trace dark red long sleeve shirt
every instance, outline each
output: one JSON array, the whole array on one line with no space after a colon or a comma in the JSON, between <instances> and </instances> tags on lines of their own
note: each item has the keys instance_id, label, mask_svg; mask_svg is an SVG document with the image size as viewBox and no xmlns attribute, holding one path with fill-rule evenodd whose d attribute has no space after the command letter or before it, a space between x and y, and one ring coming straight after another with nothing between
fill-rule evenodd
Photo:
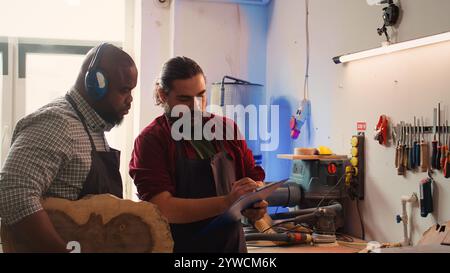
<instances>
[{"instance_id":1,"label":"dark red long sleeve shirt","mask_svg":"<svg viewBox=\"0 0 450 273\"><path fill-rule=\"evenodd\" d=\"M171 127L166 117L163 115L156 119L142 131L135 141L131 160L129 166L129 174L134 180L139 196L141 200L149 201L152 197L162 192L167 191L174 195L176 190L175 175L176 159L177 157L175 140L171 136ZM252 152L247 146L245 140L238 140L237 137L239 131L236 124L231 119L223 118L223 122L234 127L235 136L233 140L228 140L224 141L224 149L234 158L236 177L237 180L248 177L256 181L263 181L265 176L264 170L259 166L255 166L255 163ZM187 141L183 141L182 144L184 151L188 158L196 159L197 157L195 150ZM215 141L213 141L216 150L220 149ZM224 129L224 137L226 131Z\"/></svg>"}]
</instances>

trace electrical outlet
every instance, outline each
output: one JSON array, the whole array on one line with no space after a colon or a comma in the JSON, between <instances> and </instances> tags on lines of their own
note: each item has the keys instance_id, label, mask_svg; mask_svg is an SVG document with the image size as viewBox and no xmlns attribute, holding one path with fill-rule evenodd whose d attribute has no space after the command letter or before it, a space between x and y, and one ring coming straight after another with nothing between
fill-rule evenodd
<instances>
[{"instance_id":1,"label":"electrical outlet","mask_svg":"<svg viewBox=\"0 0 450 273\"><path fill-rule=\"evenodd\" d=\"M363 132L361 132L357 135L353 136L351 142L352 148L351 152L352 156L350 160L350 165L346 167L346 173L345 182L346 188L350 198L353 200L355 199L364 200L365 168L365 136Z\"/></svg>"}]
</instances>

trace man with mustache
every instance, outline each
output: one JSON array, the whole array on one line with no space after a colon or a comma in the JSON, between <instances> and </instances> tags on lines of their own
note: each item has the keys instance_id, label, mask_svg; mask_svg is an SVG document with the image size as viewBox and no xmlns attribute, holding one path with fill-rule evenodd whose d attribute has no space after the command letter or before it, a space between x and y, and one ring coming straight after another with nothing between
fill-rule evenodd
<instances>
[{"instance_id":1,"label":"man with mustache","mask_svg":"<svg viewBox=\"0 0 450 273\"><path fill-rule=\"evenodd\" d=\"M262 168L255 165L252 152L247 146L245 141L237 137L237 126L233 121L212 115L208 118L203 118L203 121L214 118L219 120L218 125L235 133L232 139L220 135L221 139L209 139L204 136L200 139L186 138L177 141L171 130L181 118L195 121L195 114L188 115L193 113L204 112L206 107L206 88L204 72L196 62L186 57L175 57L165 63L155 89L156 102L164 107L165 113L156 119L142 131L136 140L130 164L130 174L136 184L139 196L143 200L152 202L158 206L171 225L171 230L174 241L174 252L227 252L242 253L247 251L241 222L226 223L213 228L208 228L214 218L228 210L233 203L243 195L253 191L262 184L265 174ZM244 215L252 221L262 218L267 208L267 202L261 201L245 211ZM181 106L187 109L182 115L173 112ZM192 136L191 129L195 130L195 126L183 129L188 131L184 136Z\"/></svg>"},{"instance_id":2,"label":"man with mustache","mask_svg":"<svg viewBox=\"0 0 450 273\"><path fill-rule=\"evenodd\" d=\"M79 199L89 194L109 193L122 198L122 182L119 170L120 152L108 146L104 133L119 125L130 108L132 101L132 90L136 87L138 73L135 63L129 55L114 45L103 43L88 52L74 85L66 95L42 107L33 113L23 118L17 123L13 136L11 148L0 174L0 217L13 238L18 238L29 245L31 252L67 252L66 245L55 230L40 202L42 197L55 197L73 200Z\"/></svg>"}]
</instances>

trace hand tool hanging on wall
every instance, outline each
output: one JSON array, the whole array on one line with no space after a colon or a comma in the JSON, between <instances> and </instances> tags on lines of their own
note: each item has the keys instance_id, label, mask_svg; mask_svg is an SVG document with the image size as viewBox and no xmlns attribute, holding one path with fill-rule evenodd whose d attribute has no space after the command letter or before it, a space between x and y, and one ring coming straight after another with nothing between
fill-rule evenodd
<instances>
[{"instance_id":1,"label":"hand tool hanging on wall","mask_svg":"<svg viewBox=\"0 0 450 273\"><path fill-rule=\"evenodd\" d=\"M397 124L394 129L395 133L395 138L397 145L396 143L395 156L395 168L397 169L399 168L400 156L401 138L401 125L399 124Z\"/></svg>"},{"instance_id":2,"label":"hand tool hanging on wall","mask_svg":"<svg viewBox=\"0 0 450 273\"><path fill-rule=\"evenodd\" d=\"M433 213L433 204L432 191L432 187L434 183L434 181L429 172L429 177L424 179L420 182L420 206L421 216L423 217L427 217L429 213Z\"/></svg>"},{"instance_id":3,"label":"hand tool hanging on wall","mask_svg":"<svg viewBox=\"0 0 450 273\"><path fill-rule=\"evenodd\" d=\"M434 135L432 143L432 148L431 165L432 169L436 169L437 168L436 163L437 153L438 143L436 138L437 122L437 110L438 109L434 108L433 117L433 135Z\"/></svg>"},{"instance_id":4,"label":"hand tool hanging on wall","mask_svg":"<svg viewBox=\"0 0 450 273\"><path fill-rule=\"evenodd\" d=\"M406 123L404 123L404 132L405 136L403 154L403 164L405 169L405 173L407 171L408 163L409 150L408 139L408 124Z\"/></svg>"},{"instance_id":5,"label":"hand tool hanging on wall","mask_svg":"<svg viewBox=\"0 0 450 273\"><path fill-rule=\"evenodd\" d=\"M410 167L411 165L411 170L414 170L416 167L416 157L415 152L416 154L415 147L415 135L414 128L411 123L410 125L411 137L411 155L410 162L411 160Z\"/></svg>"},{"instance_id":6,"label":"hand tool hanging on wall","mask_svg":"<svg viewBox=\"0 0 450 273\"><path fill-rule=\"evenodd\" d=\"M375 141L376 139L380 145L387 145L387 141L388 123L388 117L385 115L381 115L379 118L379 120L375 129L374 137Z\"/></svg>"},{"instance_id":7,"label":"hand tool hanging on wall","mask_svg":"<svg viewBox=\"0 0 450 273\"><path fill-rule=\"evenodd\" d=\"M413 170L414 159L413 146L412 128L411 124L408 124L408 137L407 156L407 169L409 170Z\"/></svg>"},{"instance_id":8,"label":"hand tool hanging on wall","mask_svg":"<svg viewBox=\"0 0 450 273\"><path fill-rule=\"evenodd\" d=\"M425 125L424 117L420 117L414 116L414 123L406 123L402 121L396 125L392 125L392 138L394 143L396 143L395 152L395 165L398 175L404 175L407 170L415 170L419 167L421 172L425 172L432 169L442 170L445 177L450 179L450 127L448 126L449 120L448 114L445 108L441 113L441 102L437 107L433 109L433 122L430 127ZM427 139L425 139L425 134L433 134L431 141L431 149Z\"/></svg>"},{"instance_id":9,"label":"hand tool hanging on wall","mask_svg":"<svg viewBox=\"0 0 450 273\"><path fill-rule=\"evenodd\" d=\"M405 129L403 121L400 124L400 144L397 151L398 151L398 166L397 171L398 169L398 175L404 175L405 173L404 159L404 155L405 145L404 146L405 140Z\"/></svg>"},{"instance_id":10,"label":"hand tool hanging on wall","mask_svg":"<svg viewBox=\"0 0 450 273\"><path fill-rule=\"evenodd\" d=\"M450 142L449 127L448 129L449 124L448 123L448 119L446 122L446 130L447 134L446 135L447 147L446 158L444 164L444 174L445 178L450 178Z\"/></svg>"},{"instance_id":11,"label":"hand tool hanging on wall","mask_svg":"<svg viewBox=\"0 0 450 273\"><path fill-rule=\"evenodd\" d=\"M403 151L403 155L402 159L404 172L406 173L408 161L408 146L407 129L407 125L408 124L404 123L404 140Z\"/></svg>"},{"instance_id":12,"label":"hand tool hanging on wall","mask_svg":"<svg viewBox=\"0 0 450 273\"><path fill-rule=\"evenodd\" d=\"M438 134L438 142L437 147L436 164L435 162L436 168L437 170L441 170L441 161L440 163L442 146L441 137L441 119L440 102L438 105L438 114L437 112L438 118L438 128L437 126Z\"/></svg>"},{"instance_id":13,"label":"hand tool hanging on wall","mask_svg":"<svg viewBox=\"0 0 450 273\"><path fill-rule=\"evenodd\" d=\"M428 171L429 167L429 145L425 140L424 131L425 133L425 124L422 116L421 120L422 128L422 138L420 146L421 153L420 151L421 159L421 171L424 172Z\"/></svg>"},{"instance_id":14,"label":"hand tool hanging on wall","mask_svg":"<svg viewBox=\"0 0 450 273\"><path fill-rule=\"evenodd\" d=\"M446 169L445 168L446 161L447 157L448 146L447 141L447 130L445 118L445 114L444 117L443 126L444 128L442 130L443 137L443 141L441 147L441 156L440 165L442 170Z\"/></svg>"},{"instance_id":15,"label":"hand tool hanging on wall","mask_svg":"<svg viewBox=\"0 0 450 273\"><path fill-rule=\"evenodd\" d=\"M415 138L414 143L414 169L416 169L419 165L420 167L420 130L417 128L421 128L417 125L419 125L419 121L417 118L417 124L416 121L416 117L414 117L414 133Z\"/></svg>"}]
</instances>

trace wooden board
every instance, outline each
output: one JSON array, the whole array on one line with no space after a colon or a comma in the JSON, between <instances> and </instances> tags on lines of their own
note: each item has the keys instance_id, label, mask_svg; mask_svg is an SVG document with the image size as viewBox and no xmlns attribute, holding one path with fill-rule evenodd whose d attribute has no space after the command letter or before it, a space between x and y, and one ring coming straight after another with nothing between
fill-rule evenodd
<instances>
[{"instance_id":1,"label":"wooden board","mask_svg":"<svg viewBox=\"0 0 450 273\"><path fill-rule=\"evenodd\" d=\"M108 194L92 195L77 201L55 198L48 198L42 201L43 206L60 236L67 242L74 241L78 242L82 252L93 253L166 253L173 251L173 242L168 222L161 214L157 207L151 203L142 201L136 202L129 200L124 200ZM2 236L4 252L28 252L26 244L18 238L13 238L7 227L2 226Z\"/></svg>"},{"instance_id":2,"label":"wooden board","mask_svg":"<svg viewBox=\"0 0 450 273\"><path fill-rule=\"evenodd\" d=\"M447 234L441 243L443 245L450 246L450 232L447 232ZM447 228L450 228L450 225L447 225Z\"/></svg>"},{"instance_id":3,"label":"wooden board","mask_svg":"<svg viewBox=\"0 0 450 273\"><path fill-rule=\"evenodd\" d=\"M345 155L303 155L285 154L279 154L278 153L277 158L283 159L296 160L345 160L349 158Z\"/></svg>"},{"instance_id":4,"label":"wooden board","mask_svg":"<svg viewBox=\"0 0 450 273\"><path fill-rule=\"evenodd\" d=\"M450 233L450 221L447 222L441 225L434 225L424 232L422 237L419 241L417 245L434 245L447 244L448 237Z\"/></svg>"}]
</instances>

